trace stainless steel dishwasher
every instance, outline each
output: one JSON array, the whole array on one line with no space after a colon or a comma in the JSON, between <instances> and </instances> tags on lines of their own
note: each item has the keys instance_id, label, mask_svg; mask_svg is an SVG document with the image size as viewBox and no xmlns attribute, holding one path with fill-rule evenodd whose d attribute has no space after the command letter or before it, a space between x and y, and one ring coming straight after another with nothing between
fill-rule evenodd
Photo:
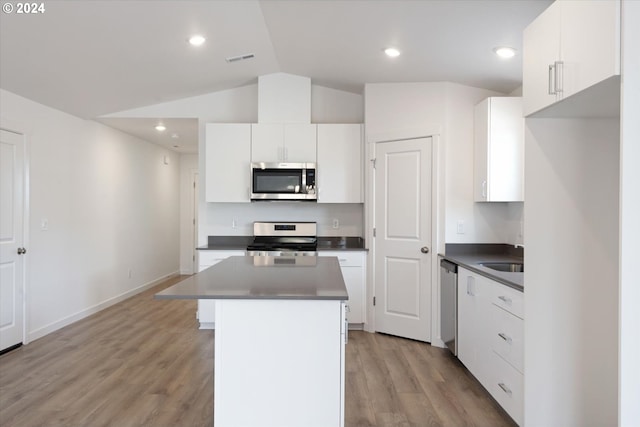
<instances>
[{"instance_id":1,"label":"stainless steel dishwasher","mask_svg":"<svg viewBox=\"0 0 640 427\"><path fill-rule=\"evenodd\" d=\"M457 355L457 343L456 345L457 334L457 265L442 258L440 262L440 283L441 287L440 291L441 297L441 338L454 355Z\"/></svg>"}]
</instances>

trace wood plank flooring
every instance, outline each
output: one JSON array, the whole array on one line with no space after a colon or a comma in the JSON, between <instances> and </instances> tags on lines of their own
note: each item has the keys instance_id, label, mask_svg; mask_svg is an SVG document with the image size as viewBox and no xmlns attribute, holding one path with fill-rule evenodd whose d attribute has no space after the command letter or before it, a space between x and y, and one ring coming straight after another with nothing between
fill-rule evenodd
<instances>
[{"instance_id":1,"label":"wood plank flooring","mask_svg":"<svg viewBox=\"0 0 640 427\"><path fill-rule=\"evenodd\" d=\"M153 300L153 294L185 277L171 279L149 290L0 357L0 427L83 426L211 426L213 422L213 331L198 331L195 316L196 302L188 300ZM427 344L390 336L351 330L347 347L345 424L349 427L384 426L461 426L494 427L515 425L460 363L446 351Z\"/></svg>"}]
</instances>

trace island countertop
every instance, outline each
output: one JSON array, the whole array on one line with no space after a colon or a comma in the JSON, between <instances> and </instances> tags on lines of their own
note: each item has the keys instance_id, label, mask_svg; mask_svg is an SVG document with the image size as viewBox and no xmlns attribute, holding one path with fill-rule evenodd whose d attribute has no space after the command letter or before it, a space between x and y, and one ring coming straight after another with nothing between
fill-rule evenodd
<instances>
[{"instance_id":1,"label":"island countertop","mask_svg":"<svg viewBox=\"0 0 640 427\"><path fill-rule=\"evenodd\" d=\"M156 294L154 298L163 299L292 299L315 300L348 300L348 295L337 257L301 257L233 256Z\"/></svg>"}]
</instances>

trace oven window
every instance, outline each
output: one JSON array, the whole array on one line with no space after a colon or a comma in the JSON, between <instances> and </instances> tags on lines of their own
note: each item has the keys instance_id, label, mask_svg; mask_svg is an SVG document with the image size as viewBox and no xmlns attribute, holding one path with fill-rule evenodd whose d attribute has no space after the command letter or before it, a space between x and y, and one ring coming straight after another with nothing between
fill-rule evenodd
<instances>
[{"instance_id":1,"label":"oven window","mask_svg":"<svg viewBox=\"0 0 640 427\"><path fill-rule=\"evenodd\" d=\"M277 169L253 169L253 193L298 193L301 191L302 179L302 170L298 169L289 169L285 170Z\"/></svg>"}]
</instances>

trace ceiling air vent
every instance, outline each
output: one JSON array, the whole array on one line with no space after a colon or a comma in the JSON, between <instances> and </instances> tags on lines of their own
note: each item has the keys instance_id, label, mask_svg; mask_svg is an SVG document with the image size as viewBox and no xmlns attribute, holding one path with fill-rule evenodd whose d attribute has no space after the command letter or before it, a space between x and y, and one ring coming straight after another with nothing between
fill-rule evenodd
<instances>
[{"instance_id":1,"label":"ceiling air vent","mask_svg":"<svg viewBox=\"0 0 640 427\"><path fill-rule=\"evenodd\" d=\"M250 59L252 59L256 56L252 53L248 53L250 54L245 54L232 57L228 57L226 58L226 62L231 63L237 62Z\"/></svg>"}]
</instances>

